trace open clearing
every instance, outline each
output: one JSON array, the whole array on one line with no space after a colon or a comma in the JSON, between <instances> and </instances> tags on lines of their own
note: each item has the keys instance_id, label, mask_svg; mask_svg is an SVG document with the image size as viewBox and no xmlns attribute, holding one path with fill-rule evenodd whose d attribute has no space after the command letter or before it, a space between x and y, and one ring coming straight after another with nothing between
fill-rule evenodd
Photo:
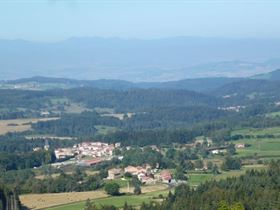
<instances>
[{"instance_id":1,"label":"open clearing","mask_svg":"<svg viewBox=\"0 0 280 210\"><path fill-rule=\"evenodd\" d=\"M235 177L240 176L246 173L247 170L256 169L254 170L259 170L266 169L267 167L266 165L260 164L257 164L253 165L244 165L241 170L222 171L222 173L217 175L209 174L211 173L196 172L192 172L188 174L189 180L188 179L188 184L193 187L195 187L204 182L212 180L217 180L225 179L229 177Z\"/></svg>"},{"instance_id":2,"label":"open clearing","mask_svg":"<svg viewBox=\"0 0 280 210\"><path fill-rule=\"evenodd\" d=\"M0 120L0 135L3 135L9 132L21 132L29 130L31 130L31 125L32 123L36 123L41 121L45 121L56 120L60 118L32 118L22 119L4 120Z\"/></svg>"},{"instance_id":3,"label":"open clearing","mask_svg":"<svg viewBox=\"0 0 280 210\"><path fill-rule=\"evenodd\" d=\"M232 132L232 135L238 135L236 134L245 135L251 135L255 136L260 135L268 135L266 134L275 135L280 135L280 127L269 127L271 128L266 128L262 129L258 128L248 128L244 129L236 130Z\"/></svg>"},{"instance_id":4,"label":"open clearing","mask_svg":"<svg viewBox=\"0 0 280 210\"><path fill-rule=\"evenodd\" d=\"M110 126L98 125L95 126L95 127L97 130L97 134L104 135L111 133L113 133L117 131L118 129L118 128Z\"/></svg>"},{"instance_id":5,"label":"open clearing","mask_svg":"<svg viewBox=\"0 0 280 210\"><path fill-rule=\"evenodd\" d=\"M280 157L280 139L276 138L272 138L266 139L267 138L261 139L263 138L258 139L254 138L255 139L244 139L232 142L235 143L241 143L248 144L251 146L241 149L237 149L237 156L242 157L249 157L268 158L273 158Z\"/></svg>"},{"instance_id":6,"label":"open clearing","mask_svg":"<svg viewBox=\"0 0 280 210\"><path fill-rule=\"evenodd\" d=\"M130 118L135 114L133 113L104 113L106 114L101 114L101 116L109 117L113 117L118 119L120 120L124 120L126 116L127 117Z\"/></svg>"},{"instance_id":7,"label":"open clearing","mask_svg":"<svg viewBox=\"0 0 280 210\"><path fill-rule=\"evenodd\" d=\"M254 136L252 137L254 138L246 138L231 142L235 144L242 143L247 144L250 146L245 148L239 149L237 149L237 156L242 157L256 157L264 159L279 158L280 158L280 137L279 139L280 133L280 127L273 127L269 128L261 129L251 128L233 131L232 134L233 135L237 134ZM273 135L276 137L274 138L260 138L260 136L264 136L265 135Z\"/></svg>"},{"instance_id":8,"label":"open clearing","mask_svg":"<svg viewBox=\"0 0 280 210\"><path fill-rule=\"evenodd\" d=\"M137 205L141 203L148 198L143 195L149 196L147 197L152 200L151 195L155 193L165 191L168 186L161 184L159 185L147 186L142 186L143 198L142 195L138 196L132 195L134 196L129 196L109 197L108 200L100 200L100 198L106 198L109 196L105 192L100 190L96 191L84 192L57 193L41 194L34 194L20 195L20 199L23 205L31 209L43 209L51 207L60 206L52 209L64 209L64 204L65 205L70 207L74 206L74 209L80 209L75 207L76 205L80 206L82 210L84 207L84 202L80 202L88 199L92 200L96 200L96 202L106 202L108 205L112 203L108 203L110 200L123 206L125 199L129 202L137 203ZM129 191L125 186L124 188L121 188L121 192L126 193ZM130 188L130 192L134 189Z\"/></svg>"}]
</instances>

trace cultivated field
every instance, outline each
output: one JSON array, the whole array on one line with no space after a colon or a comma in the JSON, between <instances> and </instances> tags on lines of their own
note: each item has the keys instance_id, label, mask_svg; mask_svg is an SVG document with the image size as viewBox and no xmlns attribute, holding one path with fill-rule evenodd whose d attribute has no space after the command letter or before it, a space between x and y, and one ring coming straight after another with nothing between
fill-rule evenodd
<instances>
[{"instance_id":1,"label":"cultivated field","mask_svg":"<svg viewBox=\"0 0 280 210\"><path fill-rule=\"evenodd\" d=\"M71 203L82 201L84 201L88 199L94 199L107 197L107 194L103 191L92 191L90 192L80 192L60 193L40 194L35 194L21 195L20 198L21 203L25 206L31 209L43 209L49 207L61 205Z\"/></svg>"},{"instance_id":2,"label":"cultivated field","mask_svg":"<svg viewBox=\"0 0 280 210\"><path fill-rule=\"evenodd\" d=\"M122 207L126 201L128 205L136 206L140 206L143 202L148 203L155 200L160 201L160 200L155 198L159 196L160 195L167 196L167 195L169 191L168 190L164 190L162 191L158 191L146 193L144 193L140 195L128 195L116 197L110 197L98 199L91 201L96 205L113 205L117 207ZM51 208L47 208L47 210L83 210L85 205L85 202L79 202L71 204L59 206Z\"/></svg>"},{"instance_id":3,"label":"cultivated field","mask_svg":"<svg viewBox=\"0 0 280 210\"><path fill-rule=\"evenodd\" d=\"M84 192L59 193L41 194L34 194L20 195L20 199L23 205L31 209L43 209L58 206L60 207L55 208L51 209L69 209L67 208L73 209L72 207L76 208L76 206L80 206L82 210L84 206L84 202L88 199L93 200L101 204L104 202L109 205L112 204L109 202L119 203L120 206L124 204L125 200L129 202L133 202L135 204L140 205L144 200L151 199L151 194L156 194L157 192L161 192L166 190L167 186L160 184L161 185L150 186L146 186L142 187L142 192L145 194L138 196L127 196L111 197L107 198L109 196L102 190L98 191ZM125 188L121 188L121 192L128 193L128 188L124 187ZM134 189L130 188L130 192ZM104 200L106 197L108 200Z\"/></svg>"},{"instance_id":4,"label":"cultivated field","mask_svg":"<svg viewBox=\"0 0 280 210\"><path fill-rule=\"evenodd\" d=\"M31 130L31 124L34 123L41 121L45 121L56 120L60 118L29 118L27 119L22 119L4 120L0 120L0 135L3 135L9 132L21 132L29 130Z\"/></svg>"}]
</instances>

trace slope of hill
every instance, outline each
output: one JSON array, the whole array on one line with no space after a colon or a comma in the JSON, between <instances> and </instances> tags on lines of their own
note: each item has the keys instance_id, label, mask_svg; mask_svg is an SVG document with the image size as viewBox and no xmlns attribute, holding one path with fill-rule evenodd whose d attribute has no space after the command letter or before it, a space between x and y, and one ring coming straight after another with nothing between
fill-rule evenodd
<instances>
[{"instance_id":1,"label":"slope of hill","mask_svg":"<svg viewBox=\"0 0 280 210\"><path fill-rule=\"evenodd\" d=\"M211 91L210 95L211 94L217 97L225 99L226 102L230 104L240 105L242 104L262 102L268 103L271 102L276 102L280 101L280 94L279 90L280 86L280 81L258 80L252 79L248 79L248 80L236 82L228 84L216 89L215 91Z\"/></svg>"},{"instance_id":2,"label":"slope of hill","mask_svg":"<svg viewBox=\"0 0 280 210\"><path fill-rule=\"evenodd\" d=\"M254 79L258 79L273 80L278 80L276 81L280 80L280 69L267 73L263 74L258 74L250 78Z\"/></svg>"},{"instance_id":3,"label":"slope of hill","mask_svg":"<svg viewBox=\"0 0 280 210\"><path fill-rule=\"evenodd\" d=\"M213 90L226 84L230 83L245 80L242 78L235 78L217 77L213 77L211 78L203 78L189 79L174 81L165 82L157 83L138 83L137 82L136 87L141 88L150 88L169 89L176 89L191 90L201 92L212 90Z\"/></svg>"}]
</instances>

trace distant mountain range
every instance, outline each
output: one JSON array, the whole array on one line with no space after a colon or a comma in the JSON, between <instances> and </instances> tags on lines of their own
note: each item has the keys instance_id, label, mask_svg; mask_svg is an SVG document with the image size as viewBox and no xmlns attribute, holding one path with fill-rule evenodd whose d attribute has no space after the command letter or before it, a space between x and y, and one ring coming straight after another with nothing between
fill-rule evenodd
<instances>
[{"instance_id":1,"label":"distant mountain range","mask_svg":"<svg viewBox=\"0 0 280 210\"><path fill-rule=\"evenodd\" d=\"M32 42L21 40L0 40L0 71L2 79L16 79L20 78L33 77L38 75L65 78L95 80L103 78L117 80L124 80L136 82L158 82L174 80L179 80L187 78L208 77L245 77L268 72L280 67L280 59L279 55L280 47L280 40L235 39L217 38L185 37L177 37L161 39L147 40L134 39L100 38L72 38L64 41L53 43L48 43Z\"/></svg>"},{"instance_id":2,"label":"distant mountain range","mask_svg":"<svg viewBox=\"0 0 280 210\"><path fill-rule=\"evenodd\" d=\"M247 86L253 85L253 87L258 89L263 87L261 84L268 84L278 80L280 81L280 70L276 70L265 74L260 74L250 77L238 78L216 77L205 78L187 79L175 81L161 82L142 82L136 83L130 82L123 80L78 80L62 78L40 77L34 77L15 80L0 81L0 88L17 89L39 90L59 88L65 89L83 87L90 87L102 89L113 89L118 90L133 89L145 89L149 88L160 89L166 89L189 90L200 92L209 92L221 89L219 92L221 94L232 94L232 92L228 91L229 89L232 91L243 88L245 92ZM249 87L247 91L251 90ZM259 88L257 84L260 84Z\"/></svg>"}]
</instances>

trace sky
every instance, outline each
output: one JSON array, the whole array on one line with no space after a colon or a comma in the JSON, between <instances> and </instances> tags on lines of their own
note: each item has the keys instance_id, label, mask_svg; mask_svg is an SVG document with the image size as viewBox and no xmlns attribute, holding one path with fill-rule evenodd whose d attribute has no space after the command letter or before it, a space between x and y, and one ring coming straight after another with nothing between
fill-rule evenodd
<instances>
[{"instance_id":1,"label":"sky","mask_svg":"<svg viewBox=\"0 0 280 210\"><path fill-rule=\"evenodd\" d=\"M143 0L0 0L0 39L22 39L36 41L57 41L67 39L73 37L112 37L149 39L178 36L222 37L231 38L245 38L278 39L280 36L280 29L279 25L280 15L280 0L249 0L245 1L239 0L227 0L223 1L213 0Z\"/></svg>"}]
</instances>

